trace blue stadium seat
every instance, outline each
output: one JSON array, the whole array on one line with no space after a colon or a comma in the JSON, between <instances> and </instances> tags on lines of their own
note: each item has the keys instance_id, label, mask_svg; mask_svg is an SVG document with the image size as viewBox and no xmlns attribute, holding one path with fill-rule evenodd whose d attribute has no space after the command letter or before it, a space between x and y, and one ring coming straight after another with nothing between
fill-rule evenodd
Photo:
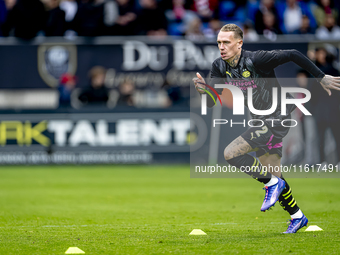
<instances>
[{"instance_id":1,"label":"blue stadium seat","mask_svg":"<svg viewBox=\"0 0 340 255\"><path fill-rule=\"evenodd\" d=\"M256 13L259 9L259 1L254 2L252 1L248 1L246 6L247 12L246 11L247 15L247 18L253 22L255 21L255 17Z\"/></svg>"},{"instance_id":2,"label":"blue stadium seat","mask_svg":"<svg viewBox=\"0 0 340 255\"><path fill-rule=\"evenodd\" d=\"M240 22L244 22L246 18L246 16L245 9L241 7L237 7L237 6L234 1L221 1L219 5L219 14L220 20L230 22L230 20L236 20Z\"/></svg>"},{"instance_id":3,"label":"blue stadium seat","mask_svg":"<svg viewBox=\"0 0 340 255\"><path fill-rule=\"evenodd\" d=\"M219 15L220 19L225 20L227 16L230 16L233 12L236 6L236 4L232 1L221 1L219 5Z\"/></svg>"}]
</instances>

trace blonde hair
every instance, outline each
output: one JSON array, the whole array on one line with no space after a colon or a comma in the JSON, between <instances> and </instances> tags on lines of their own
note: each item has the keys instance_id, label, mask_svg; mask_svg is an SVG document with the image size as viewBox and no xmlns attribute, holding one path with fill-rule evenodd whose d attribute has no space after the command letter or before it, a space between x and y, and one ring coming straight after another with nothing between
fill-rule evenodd
<instances>
[{"instance_id":1,"label":"blonde hair","mask_svg":"<svg viewBox=\"0 0 340 255\"><path fill-rule=\"evenodd\" d=\"M243 32L241 28L235 24L227 24L223 26L220 31L222 32L226 32L233 31L234 33L234 38L242 39L243 41Z\"/></svg>"}]
</instances>

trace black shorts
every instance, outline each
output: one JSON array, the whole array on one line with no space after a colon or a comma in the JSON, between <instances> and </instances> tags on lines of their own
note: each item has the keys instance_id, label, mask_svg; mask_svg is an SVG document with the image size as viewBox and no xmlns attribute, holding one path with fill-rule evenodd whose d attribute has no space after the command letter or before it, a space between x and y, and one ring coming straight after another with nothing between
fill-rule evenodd
<instances>
[{"instance_id":1,"label":"black shorts","mask_svg":"<svg viewBox=\"0 0 340 255\"><path fill-rule=\"evenodd\" d=\"M242 134L241 137L243 137L256 152L256 156L259 157L267 153L272 154L278 154L282 158L282 139L287 135L290 128L288 127L276 126L278 127L272 127L268 125L265 125L261 127L252 127Z\"/></svg>"}]
</instances>

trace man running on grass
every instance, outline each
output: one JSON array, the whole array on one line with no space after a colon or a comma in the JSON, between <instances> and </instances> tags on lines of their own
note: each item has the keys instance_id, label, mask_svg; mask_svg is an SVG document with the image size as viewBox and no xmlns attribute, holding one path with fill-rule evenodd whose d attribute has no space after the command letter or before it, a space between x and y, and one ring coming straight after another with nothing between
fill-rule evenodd
<instances>
[{"instance_id":1,"label":"man running on grass","mask_svg":"<svg viewBox=\"0 0 340 255\"><path fill-rule=\"evenodd\" d=\"M284 127L280 125L282 120L290 119L290 113L295 109L295 105L287 105L286 115L282 115L281 110L280 97L279 99L277 109L271 114L267 116L259 116L251 113L253 119L260 119L266 124L261 127L252 127L238 137L227 146L224 151L224 157L229 164L239 168L242 166L247 167L256 167L256 170L247 172L246 173L265 185L265 198L260 211L265 211L272 207L278 200L283 209L289 213L292 219L288 229L283 233L295 233L301 228L307 225L308 220L299 208L292 194L292 190L280 172L266 171L266 169L274 169L275 166L280 167L280 163L282 155L282 140L288 133L290 127ZM253 104L255 109L260 110L266 110L271 108L272 104L272 87L281 88L277 80L275 75L274 68L287 62L292 61L310 73L318 80L329 95L331 95L330 89L340 90L340 77L335 77L325 74L319 69L307 58L302 54L296 50L250 51L242 50L243 40L243 32L236 24L228 24L223 26L218 35L217 41L221 56L213 62L211 71L212 85L219 83L217 79L222 79L228 83L236 79L250 81L255 79L256 87L253 86ZM196 88L199 93L205 93L204 89L210 90L205 85L205 81L198 72L197 77L193 79ZM208 107L211 107L215 104L209 96L207 102ZM248 154L250 151L256 151L256 158ZM247 98L247 90L242 90L246 100ZM223 89L216 89L220 95ZM287 98L293 98L289 93Z\"/></svg>"}]
</instances>

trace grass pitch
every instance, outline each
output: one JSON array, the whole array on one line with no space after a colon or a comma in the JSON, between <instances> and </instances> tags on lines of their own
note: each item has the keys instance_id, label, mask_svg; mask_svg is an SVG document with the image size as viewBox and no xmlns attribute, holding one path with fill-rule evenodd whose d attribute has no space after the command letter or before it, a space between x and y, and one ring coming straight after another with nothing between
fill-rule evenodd
<instances>
[{"instance_id":1,"label":"grass pitch","mask_svg":"<svg viewBox=\"0 0 340 255\"><path fill-rule=\"evenodd\" d=\"M260 209L264 193L260 184L250 178L238 179L190 179L189 166L26 166L24 167L1 167L0 176L0 254L64 254L68 247L78 247L88 254L259 254L339 254L340 248L340 179L290 179L289 182L298 203L309 219L309 225L317 225L325 230L322 232L304 232L305 228L292 235L280 234L288 228L285 222L289 217L277 204L272 211L261 213ZM188 236L193 229L202 229L208 236Z\"/></svg>"}]
</instances>

